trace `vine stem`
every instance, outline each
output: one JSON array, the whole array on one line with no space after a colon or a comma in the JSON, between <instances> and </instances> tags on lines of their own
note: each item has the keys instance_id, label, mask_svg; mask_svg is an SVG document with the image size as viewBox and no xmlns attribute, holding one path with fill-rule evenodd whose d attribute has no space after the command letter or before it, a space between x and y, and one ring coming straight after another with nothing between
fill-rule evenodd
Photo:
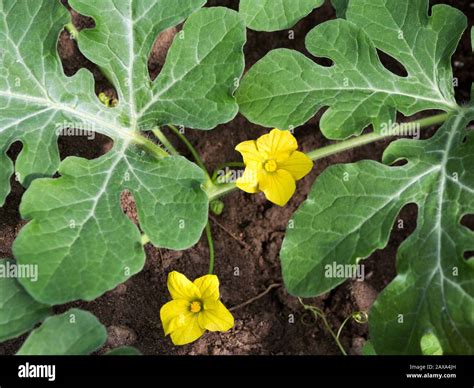
<instances>
[{"instance_id":1,"label":"vine stem","mask_svg":"<svg viewBox=\"0 0 474 388\"><path fill-rule=\"evenodd\" d=\"M333 144L311 151L306 154L311 160L316 161L345 151L396 136L394 133L386 134L368 133L370 134L363 135ZM401 133L408 129L415 127L424 128L443 123L450 117L450 113L444 113L438 115L406 123L399 124L397 131ZM234 183L218 184L214 184L210 187L206 188L208 196L210 201L217 199L237 189Z\"/></svg>"},{"instance_id":2,"label":"vine stem","mask_svg":"<svg viewBox=\"0 0 474 388\"><path fill-rule=\"evenodd\" d=\"M245 167L245 164L242 162L227 162L229 163L224 163L217 166L217 167L214 171L211 178L213 182L215 182L218 176L219 172L226 168L241 168Z\"/></svg>"},{"instance_id":3,"label":"vine stem","mask_svg":"<svg viewBox=\"0 0 474 388\"><path fill-rule=\"evenodd\" d=\"M316 318L318 317L322 319L324 325L335 341L342 354L347 357L347 353L341 343L339 339L339 337L340 333L338 331L338 335L335 334L328 321L323 311L322 311L318 308L313 306L307 305L303 302L301 298L297 298L303 307L307 310L312 312Z\"/></svg>"},{"instance_id":4,"label":"vine stem","mask_svg":"<svg viewBox=\"0 0 474 388\"><path fill-rule=\"evenodd\" d=\"M233 307L229 308L229 311L234 311L238 309L242 308L260 299L269 293L272 289L277 288L282 286L282 284L280 283L275 283L270 285L267 289L256 296L240 304Z\"/></svg>"},{"instance_id":5,"label":"vine stem","mask_svg":"<svg viewBox=\"0 0 474 388\"><path fill-rule=\"evenodd\" d=\"M214 244L212 234L211 226L209 220L208 221L205 228L205 230L209 248L209 274L213 274L214 270L215 254Z\"/></svg>"},{"instance_id":6,"label":"vine stem","mask_svg":"<svg viewBox=\"0 0 474 388\"><path fill-rule=\"evenodd\" d=\"M196 150L188 140L175 125L167 124L167 125L176 135L185 145L191 153L197 165L204 171L209 182L211 182L211 178L199 154Z\"/></svg>"},{"instance_id":7,"label":"vine stem","mask_svg":"<svg viewBox=\"0 0 474 388\"><path fill-rule=\"evenodd\" d=\"M349 315L343 322L340 326L336 334L337 339L339 340L343 329L348 322L353 318L352 315Z\"/></svg>"},{"instance_id":8,"label":"vine stem","mask_svg":"<svg viewBox=\"0 0 474 388\"><path fill-rule=\"evenodd\" d=\"M391 133L387 134L378 134L373 132L368 134L349 139L338 143L332 144L322 148L314 150L306 154L311 159L314 161L358 147L366 145L377 141L384 140L388 138L397 136ZM450 114L441 114L419 120L400 124L399 123L398 132L402 133L406 130L414 127L423 128L429 127L437 124L444 123L449 118Z\"/></svg>"},{"instance_id":9,"label":"vine stem","mask_svg":"<svg viewBox=\"0 0 474 388\"><path fill-rule=\"evenodd\" d=\"M79 34L79 32L72 22L71 23L67 23L65 26L66 32L67 30L70 35L71 39L76 40Z\"/></svg>"},{"instance_id":10,"label":"vine stem","mask_svg":"<svg viewBox=\"0 0 474 388\"><path fill-rule=\"evenodd\" d=\"M147 138L137 133L135 133L134 132L132 141L138 146L141 147L148 152L158 159L162 159L162 158L170 156L170 154L165 150Z\"/></svg>"}]
</instances>

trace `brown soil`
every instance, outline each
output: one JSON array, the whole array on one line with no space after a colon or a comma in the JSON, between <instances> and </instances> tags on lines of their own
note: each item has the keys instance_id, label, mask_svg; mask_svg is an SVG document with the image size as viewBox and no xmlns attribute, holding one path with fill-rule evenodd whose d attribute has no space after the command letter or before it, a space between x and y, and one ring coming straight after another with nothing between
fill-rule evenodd
<instances>
[{"instance_id":1,"label":"brown soil","mask_svg":"<svg viewBox=\"0 0 474 388\"><path fill-rule=\"evenodd\" d=\"M194 344L182 347L174 347L168 338L164 337L159 317L159 309L168 299L166 280L168 271L177 270L192 278L205 274L208 266L208 250L206 241L203 237L194 248L181 252L174 252L147 246L147 264L142 272L91 303L73 304L93 312L108 329L109 339L104 350L121 345L133 345L146 354L211 354L215 355L238 354L297 354L324 355L339 354L338 348L320 322L311 322L295 298L287 294L283 287L275 288L264 297L235 311L236 324L234 329L224 334L207 334ZM285 208L274 206L259 195L250 196L241 192L235 192L224 199L225 209L222 215L214 217L212 227L216 243L216 271L221 281L222 298L227 306L236 306L262 292L270 285L281 282L281 270L278 256L286 225L292 214L305 198L317 176L329 165L367 159L379 160L387 143L378 143L320 161L311 174L299 183L297 193ZM404 220L404 229L394 228L389 244L385 249L374 253L366 262L366 281L362 283L349 281L324 296L307 301L322 308L335 329L353 311L368 310L375 297L395 276L395 259L397 247L416 228L416 206L407 206L398 217ZM187 136L201 154L210 171L222 162L241 160L233 148L240 142L258 137L265 130L250 123L240 115L234 121L208 132L188 130ZM294 40L289 40L287 31L272 33L257 33L249 30L246 50L247 69L272 49L280 47L294 48L305 53L304 37L312 27L335 16L331 7L327 4L296 25ZM11 257L11 245L23 223L17 211L24 189L12 179L12 191L0 213L0 257ZM60 39L59 48L66 74L73 75L80 67L86 67L92 71L96 79L96 92L103 91L112 96L115 90L95 67L79 53L75 44L64 31ZM459 78L458 101L468 101L472 78L473 58L467 31L454 58L455 75ZM110 140L100 135L94 142L81 138L61 138L59 143L62 157L73 155L96 159L110 147ZM367 326L351 322L342 333L342 343L349 352L358 354L367 337ZM318 117L296 131L296 135L304 151L308 151L328 143L317 130ZM173 34L171 30L158 40L150 59L150 71L154 77L161 68ZM444 1L462 10L473 21L474 9L470 1L453 1ZM22 342L22 338L0 345L0 354L13 354ZM74 22L79 29L93 26L94 22L74 13ZM126 212L133 217L135 212L132 200L125 194L122 201ZM237 8L238 0L211 0L210 5L222 5ZM14 158L21 148L21 144L15 144L9 152ZM188 156L186 151L179 143L175 143L178 149ZM59 312L71 306L62 306L55 309ZM442 1L430 1L434 5ZM387 61L388 66L397 65Z\"/></svg>"}]
</instances>

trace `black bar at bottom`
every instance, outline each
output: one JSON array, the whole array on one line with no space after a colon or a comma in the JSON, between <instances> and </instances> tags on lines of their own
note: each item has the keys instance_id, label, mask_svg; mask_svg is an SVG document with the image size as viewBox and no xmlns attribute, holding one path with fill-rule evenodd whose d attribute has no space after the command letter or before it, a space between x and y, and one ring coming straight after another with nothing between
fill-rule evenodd
<instances>
[{"instance_id":1,"label":"black bar at bottom","mask_svg":"<svg viewBox=\"0 0 474 388\"><path fill-rule=\"evenodd\" d=\"M216 376L315 376L325 380L362 382L374 381L382 383L396 383L412 386L423 386L474 387L474 357L464 356L442 357L427 357L371 356L367 357L301 356L148 356L26 357L17 356L13 357L1 356L0 361L0 388L6 388L20 386L70 386L77 384L139 382L143 379L156 379L162 376L172 376L176 379L194 378L205 375ZM52 366L54 366L54 382L52 376ZM42 374L42 377L35 377L34 374Z\"/></svg>"}]
</instances>

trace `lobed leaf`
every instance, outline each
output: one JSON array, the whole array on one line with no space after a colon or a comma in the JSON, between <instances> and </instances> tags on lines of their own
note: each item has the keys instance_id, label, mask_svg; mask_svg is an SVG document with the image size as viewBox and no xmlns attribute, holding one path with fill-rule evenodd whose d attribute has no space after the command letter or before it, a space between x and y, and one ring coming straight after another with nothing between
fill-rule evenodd
<instances>
[{"instance_id":1,"label":"lobed leaf","mask_svg":"<svg viewBox=\"0 0 474 388\"><path fill-rule=\"evenodd\" d=\"M120 205L120 193L124 190L130 190L137 204L140 226L155 244L175 249L182 249L195 243L200 236L200 226L206 223L208 204L207 195L200 189L200 182L204 181L204 172L181 157L169 157L158 161L146 155L140 157L132 150L122 148L122 152L110 152L97 160L89 161L78 158L68 158L60 166L61 179L36 179L24 196L20 208L22 215L32 221L24 227L15 242L13 250L20 263L38 265L38 282L21 281L25 288L39 300L52 304L59 304L78 299L92 300L143 269L145 257L139 231L123 212Z\"/></svg>"},{"instance_id":2,"label":"lobed leaf","mask_svg":"<svg viewBox=\"0 0 474 388\"><path fill-rule=\"evenodd\" d=\"M97 26L79 33L78 41L81 51L103 71L117 89L120 101L115 108L106 108L94 95L93 77L84 69L71 78L64 75L56 50L57 36L71 17L59 1L37 2L0 0L0 46L4 49L0 69L0 106L4 107L0 116L0 203L9 192L8 182L14 166L5 153L13 142L19 140L24 144L15 168L23 183L28 185L35 177L53 174L58 167L57 137L60 126L85 128L105 134L114 140L114 149L94 161L68 157L59 168L61 179L39 179L30 186L21 206L22 216L31 221L21 232L14 245L14 254L20 264L39 264L39 282L23 284L36 299L52 305L78 299L93 299L139 271L143 266L145 254L140 242L140 231L120 210L120 194L128 189L135 198L141 228L155 245L175 249L187 248L197 242L207 221L208 199L201 187L205 174L194 164L178 157L151 156L135 146L141 130L150 130L153 126L171 123L206 130L234 118L238 109L233 94L244 67L242 48L245 42L245 26L237 12L223 8L207 8L194 13L174 40L162 72L154 82L148 77L147 60L156 36L165 29L176 25L204 4L205 0L161 0L120 2L105 0L100 3L90 0L71 0L70 5L76 10L93 18Z\"/></svg>"},{"instance_id":3,"label":"lobed leaf","mask_svg":"<svg viewBox=\"0 0 474 388\"><path fill-rule=\"evenodd\" d=\"M460 223L463 216L474 213L474 174L468 166L474 164L474 136L465 129L474 116L472 109L461 111L447 121L430 140L400 140L391 144L384 154L384 164L368 161L330 167L319 177L308 198L293 217L293 228L288 228L281 252L281 257L285 284L292 294L307 297L322 294L343 282L345 278L325 276L327 267L334 264L353 265L387 244L392 227L401 207L414 202L418 207L417 229L400 247L397 256L397 277L380 295L370 312L371 341L377 354L421 354L420 339L427 333L433 333L440 341L444 354L472 354L474 350L474 267L471 260L464 259L464 253L474 250L474 233ZM408 163L398 167L388 166L404 158Z\"/></svg>"},{"instance_id":4,"label":"lobed leaf","mask_svg":"<svg viewBox=\"0 0 474 388\"><path fill-rule=\"evenodd\" d=\"M51 307L35 301L24 289L15 278L1 277L0 280L0 342L2 342L16 337L31 330L36 324L40 322L46 317L51 314ZM0 266L5 268L8 262L14 264L16 262L4 259L0 259Z\"/></svg>"},{"instance_id":5,"label":"lobed leaf","mask_svg":"<svg viewBox=\"0 0 474 388\"><path fill-rule=\"evenodd\" d=\"M19 355L88 355L102 346L105 342L107 338L107 333L105 327L100 323L96 317L89 312L77 309L71 309L65 313L47 318L39 328L32 331L18 352Z\"/></svg>"},{"instance_id":6,"label":"lobed leaf","mask_svg":"<svg viewBox=\"0 0 474 388\"><path fill-rule=\"evenodd\" d=\"M333 66L325 67L317 64L299 52L286 49L273 50L255 65L243 79L237 95L241 113L254 123L269 127L286 129L304 124L323 107L330 107L322 116L320 127L325 136L332 139L341 139L360 134L364 128L371 124L378 133L391 121L395 122L395 114L397 110L408 116L423 110L434 109L449 111L456 109L454 96L451 57L466 26L466 18L460 11L445 5L434 6L428 17L428 0L354 0L349 2L346 18L326 22L314 28L306 38L307 49L312 55L328 58L334 62ZM398 60L406 69L408 76L403 78L387 70L380 62L376 48Z\"/></svg>"},{"instance_id":7,"label":"lobed leaf","mask_svg":"<svg viewBox=\"0 0 474 388\"><path fill-rule=\"evenodd\" d=\"M240 0L239 11L249 28L258 31L276 31L291 28L301 19L308 15L314 9L323 5L324 0Z\"/></svg>"}]
</instances>

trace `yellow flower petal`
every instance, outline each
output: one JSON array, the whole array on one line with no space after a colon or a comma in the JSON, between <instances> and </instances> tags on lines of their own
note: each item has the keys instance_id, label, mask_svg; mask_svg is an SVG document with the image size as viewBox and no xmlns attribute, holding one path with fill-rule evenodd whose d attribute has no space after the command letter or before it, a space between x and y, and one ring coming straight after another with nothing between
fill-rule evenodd
<instances>
[{"instance_id":1,"label":"yellow flower petal","mask_svg":"<svg viewBox=\"0 0 474 388\"><path fill-rule=\"evenodd\" d=\"M279 168L288 171L292 175L295 180L301 179L309 173L313 167L313 161L307 156L303 152L296 151L291 154L291 156L283 162L279 164Z\"/></svg>"},{"instance_id":2,"label":"yellow flower petal","mask_svg":"<svg viewBox=\"0 0 474 388\"><path fill-rule=\"evenodd\" d=\"M167 284L170 294L173 299L182 299L190 301L194 299L199 299L201 296L199 289L184 275L176 271L172 271L168 276L168 280Z\"/></svg>"},{"instance_id":3,"label":"yellow flower petal","mask_svg":"<svg viewBox=\"0 0 474 388\"><path fill-rule=\"evenodd\" d=\"M270 173L264 174L263 173L259 181L259 187L264 193L267 199L272 202L280 206L284 206L289 200L295 192L296 188L295 180L291 174L287 171L280 169L274 173Z\"/></svg>"},{"instance_id":4,"label":"yellow flower petal","mask_svg":"<svg viewBox=\"0 0 474 388\"><path fill-rule=\"evenodd\" d=\"M205 302L203 311L199 315L199 325L204 328L210 331L226 331L231 329L234 325L234 319L232 315L222 302L218 301L208 301L210 302Z\"/></svg>"},{"instance_id":5,"label":"yellow flower petal","mask_svg":"<svg viewBox=\"0 0 474 388\"><path fill-rule=\"evenodd\" d=\"M245 192L253 194L258 192L258 175L257 170L249 167L247 167L241 177L237 179L236 184L237 187Z\"/></svg>"},{"instance_id":6,"label":"yellow flower petal","mask_svg":"<svg viewBox=\"0 0 474 388\"><path fill-rule=\"evenodd\" d=\"M262 157L257 148L256 143L253 139L249 141L245 141L237 145L235 149L242 154L245 165L246 165L253 161L254 162L261 163L262 161Z\"/></svg>"},{"instance_id":7,"label":"yellow flower petal","mask_svg":"<svg viewBox=\"0 0 474 388\"><path fill-rule=\"evenodd\" d=\"M193 342L199 338L204 334L205 330L199 325L198 318L199 314L191 314L185 325L176 329L176 330L171 333L171 339L174 345L184 345Z\"/></svg>"},{"instance_id":8,"label":"yellow flower petal","mask_svg":"<svg viewBox=\"0 0 474 388\"><path fill-rule=\"evenodd\" d=\"M182 300L174 300L167 303L161 308L160 312L160 316L165 334L167 335L181 327L185 325L187 320L189 320L189 316L191 313L189 309L189 302L186 300L180 299Z\"/></svg>"},{"instance_id":9,"label":"yellow flower petal","mask_svg":"<svg viewBox=\"0 0 474 388\"><path fill-rule=\"evenodd\" d=\"M201 293L201 298L204 300L213 300L217 301L219 298L219 281L217 275L205 275L195 280L194 283L197 286Z\"/></svg>"},{"instance_id":10,"label":"yellow flower petal","mask_svg":"<svg viewBox=\"0 0 474 388\"><path fill-rule=\"evenodd\" d=\"M298 146L297 142L294 136L288 131L284 131L277 129L273 129L270 133L264 135L257 139L257 147L259 152L264 154L263 156L266 158L277 159L275 160L280 161L288 157L290 153L297 150Z\"/></svg>"}]
</instances>

